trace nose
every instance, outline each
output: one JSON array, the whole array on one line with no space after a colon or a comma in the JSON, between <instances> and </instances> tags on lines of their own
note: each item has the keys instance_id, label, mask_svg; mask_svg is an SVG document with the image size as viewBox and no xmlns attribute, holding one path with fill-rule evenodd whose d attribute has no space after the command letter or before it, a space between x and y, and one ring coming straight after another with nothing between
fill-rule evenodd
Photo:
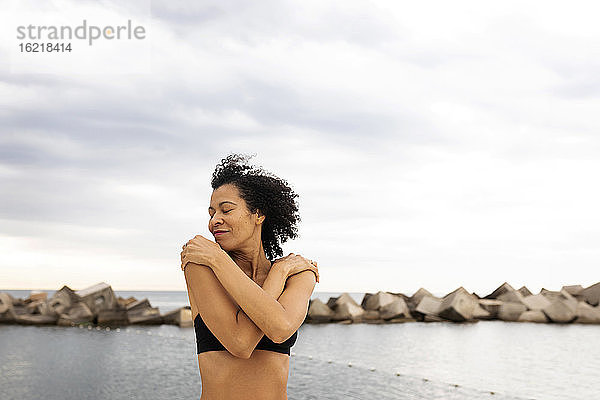
<instances>
[{"instance_id":1,"label":"nose","mask_svg":"<svg viewBox=\"0 0 600 400\"><path fill-rule=\"evenodd\" d=\"M221 216L219 215L221 214L217 212L210 218L209 223L213 225L213 226L217 226L223 224L223 221Z\"/></svg>"}]
</instances>

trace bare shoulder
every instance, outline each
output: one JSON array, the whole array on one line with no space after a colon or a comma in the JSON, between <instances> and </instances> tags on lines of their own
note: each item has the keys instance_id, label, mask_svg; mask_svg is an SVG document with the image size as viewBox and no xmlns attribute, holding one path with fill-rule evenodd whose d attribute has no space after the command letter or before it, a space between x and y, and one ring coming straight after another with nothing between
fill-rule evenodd
<instances>
[{"instance_id":1,"label":"bare shoulder","mask_svg":"<svg viewBox=\"0 0 600 400\"><path fill-rule=\"evenodd\" d=\"M316 277L315 273L309 270L306 270L299 273L293 275L287 278L286 285L286 289L290 285L297 286L314 288L316 284Z\"/></svg>"}]
</instances>

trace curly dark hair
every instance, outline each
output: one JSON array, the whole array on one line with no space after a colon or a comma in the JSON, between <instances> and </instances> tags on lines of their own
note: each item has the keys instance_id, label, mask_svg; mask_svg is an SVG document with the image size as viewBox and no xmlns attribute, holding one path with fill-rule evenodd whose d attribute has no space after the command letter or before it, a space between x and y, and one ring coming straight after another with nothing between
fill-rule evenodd
<instances>
[{"instance_id":1,"label":"curly dark hair","mask_svg":"<svg viewBox=\"0 0 600 400\"><path fill-rule=\"evenodd\" d=\"M251 213L259 211L266 217L262 225L261 240L267 257L270 261L284 254L280 244L297 237L297 225L300 220L298 212L297 195L286 181L258 167L248 164L248 159L254 155L230 154L217 165L212 176L211 185L214 190L225 184L232 184L239 190L241 198L245 200Z\"/></svg>"}]
</instances>

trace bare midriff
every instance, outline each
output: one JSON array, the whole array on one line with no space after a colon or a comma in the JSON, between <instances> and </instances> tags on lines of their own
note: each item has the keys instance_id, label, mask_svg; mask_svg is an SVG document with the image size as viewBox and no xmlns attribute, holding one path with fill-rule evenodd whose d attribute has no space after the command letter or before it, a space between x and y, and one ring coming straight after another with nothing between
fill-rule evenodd
<instances>
[{"instance_id":1,"label":"bare midriff","mask_svg":"<svg viewBox=\"0 0 600 400\"><path fill-rule=\"evenodd\" d=\"M255 349L249 359L236 357L225 351L209 351L198 354L198 361L200 370L202 391L200 400L287 400L287 383L289 371L289 355L271 351Z\"/></svg>"}]
</instances>

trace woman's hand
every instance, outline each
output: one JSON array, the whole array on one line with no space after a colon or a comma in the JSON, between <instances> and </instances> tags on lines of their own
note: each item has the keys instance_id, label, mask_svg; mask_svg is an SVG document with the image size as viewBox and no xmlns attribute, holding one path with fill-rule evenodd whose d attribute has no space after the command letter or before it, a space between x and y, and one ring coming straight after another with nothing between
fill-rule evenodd
<instances>
[{"instance_id":1,"label":"woman's hand","mask_svg":"<svg viewBox=\"0 0 600 400\"><path fill-rule=\"evenodd\" d=\"M192 262L196 264L204 265L212 268L213 263L220 257L226 254L218 244L200 235L197 235L183 246L183 250L181 253L181 269L184 270L187 263Z\"/></svg>"},{"instance_id":2,"label":"woman's hand","mask_svg":"<svg viewBox=\"0 0 600 400\"><path fill-rule=\"evenodd\" d=\"M316 281L319 282L319 275L316 261L309 260L299 255L291 253L289 255L278 259L273 262L273 267L281 268L286 274L286 278L301 272L305 270L310 270L314 272L316 277Z\"/></svg>"}]
</instances>

